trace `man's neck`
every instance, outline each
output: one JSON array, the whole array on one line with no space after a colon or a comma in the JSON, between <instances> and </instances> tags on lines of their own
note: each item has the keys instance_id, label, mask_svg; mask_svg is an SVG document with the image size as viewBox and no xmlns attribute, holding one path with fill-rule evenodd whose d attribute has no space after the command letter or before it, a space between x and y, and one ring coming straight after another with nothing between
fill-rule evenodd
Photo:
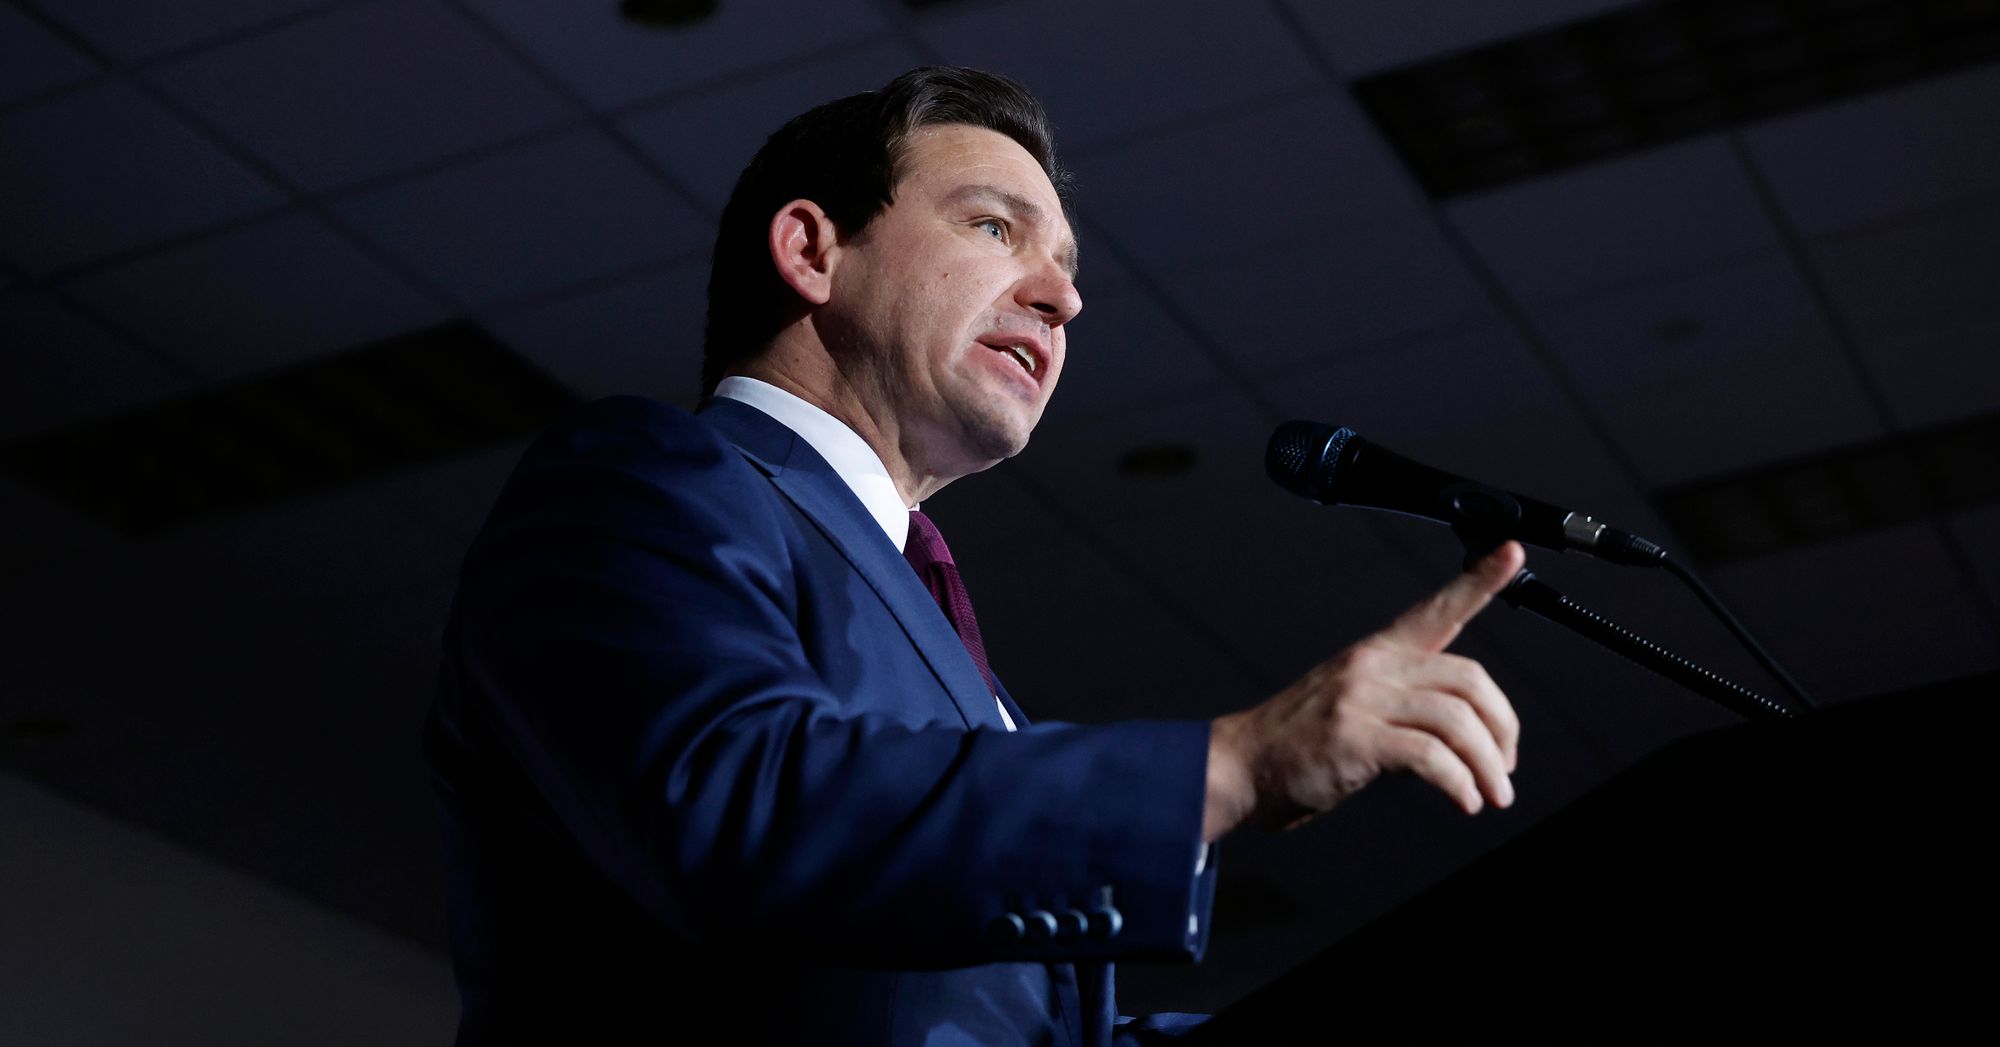
<instances>
[{"instance_id":1,"label":"man's neck","mask_svg":"<svg viewBox=\"0 0 2000 1047\"><path fill-rule=\"evenodd\" d=\"M916 505L934 495L958 477L935 474L917 464L916 456L905 449L902 430L892 412L870 410L873 397L836 366L824 349L815 345L816 352L787 351L782 341L733 373L764 381L811 404L842 422L870 446L883 463L905 504Z\"/></svg>"}]
</instances>

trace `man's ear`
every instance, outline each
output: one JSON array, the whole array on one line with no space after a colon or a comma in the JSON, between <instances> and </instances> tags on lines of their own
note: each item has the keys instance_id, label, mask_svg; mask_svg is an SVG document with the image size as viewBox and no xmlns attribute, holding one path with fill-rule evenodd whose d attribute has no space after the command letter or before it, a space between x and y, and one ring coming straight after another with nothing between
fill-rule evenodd
<instances>
[{"instance_id":1,"label":"man's ear","mask_svg":"<svg viewBox=\"0 0 2000 1047\"><path fill-rule=\"evenodd\" d=\"M780 277L810 305L823 305L830 298L832 261L838 250L836 227L833 222L815 202L798 198L786 204L774 215L769 230L769 248Z\"/></svg>"}]
</instances>

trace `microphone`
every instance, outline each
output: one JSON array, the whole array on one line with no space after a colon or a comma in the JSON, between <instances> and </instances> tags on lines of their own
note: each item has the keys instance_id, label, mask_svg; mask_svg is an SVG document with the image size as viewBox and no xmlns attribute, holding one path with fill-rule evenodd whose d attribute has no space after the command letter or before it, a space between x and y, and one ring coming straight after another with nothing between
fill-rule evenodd
<instances>
[{"instance_id":1,"label":"microphone","mask_svg":"<svg viewBox=\"0 0 2000 1047\"><path fill-rule=\"evenodd\" d=\"M1287 490L1321 504L1354 506L1406 514L1450 525L1469 540L1517 540L1555 550L1573 550L1625 565L1659 566L1666 560L1666 551L1653 542L1594 520L1587 515L1470 480L1397 454L1366 440L1348 428L1295 419L1277 426L1267 446L1266 468L1270 478Z\"/></svg>"}]
</instances>

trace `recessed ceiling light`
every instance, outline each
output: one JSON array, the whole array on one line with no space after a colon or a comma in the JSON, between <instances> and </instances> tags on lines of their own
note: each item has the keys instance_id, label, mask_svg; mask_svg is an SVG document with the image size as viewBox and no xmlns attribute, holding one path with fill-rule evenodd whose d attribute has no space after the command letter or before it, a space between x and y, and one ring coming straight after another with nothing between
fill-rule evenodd
<instances>
[{"instance_id":1,"label":"recessed ceiling light","mask_svg":"<svg viewBox=\"0 0 2000 1047\"><path fill-rule=\"evenodd\" d=\"M718 0L620 0L620 15L628 21L648 28L669 30L687 28L707 20L715 14L719 5Z\"/></svg>"}]
</instances>

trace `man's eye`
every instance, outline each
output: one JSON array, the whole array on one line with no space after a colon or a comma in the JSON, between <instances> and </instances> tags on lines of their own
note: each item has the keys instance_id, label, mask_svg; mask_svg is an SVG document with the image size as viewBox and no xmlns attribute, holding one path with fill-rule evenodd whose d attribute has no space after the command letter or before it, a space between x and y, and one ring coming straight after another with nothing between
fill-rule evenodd
<instances>
[{"instance_id":1,"label":"man's eye","mask_svg":"<svg viewBox=\"0 0 2000 1047\"><path fill-rule=\"evenodd\" d=\"M975 224L977 228L987 231L995 238L1003 241L1007 240L1007 230L1004 223L996 219L984 219Z\"/></svg>"}]
</instances>

